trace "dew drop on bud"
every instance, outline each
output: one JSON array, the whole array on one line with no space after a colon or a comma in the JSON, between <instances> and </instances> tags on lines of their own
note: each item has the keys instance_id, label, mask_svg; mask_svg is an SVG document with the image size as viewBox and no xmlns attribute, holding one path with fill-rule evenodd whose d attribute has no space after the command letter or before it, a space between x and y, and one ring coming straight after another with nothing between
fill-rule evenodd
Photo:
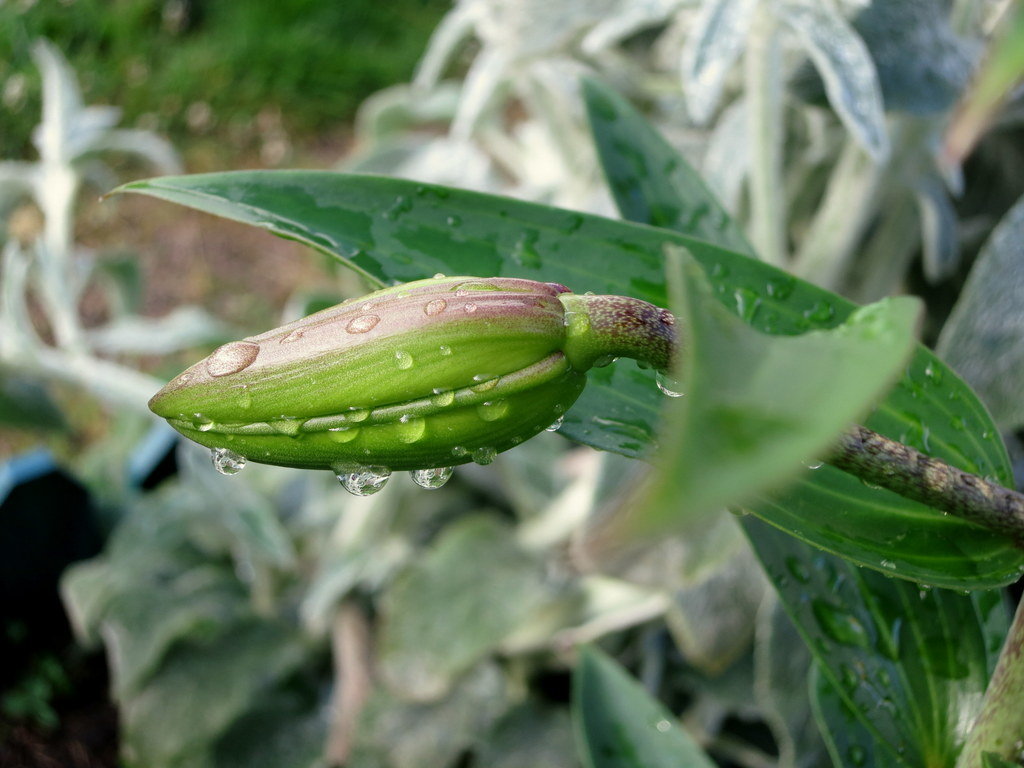
<instances>
[{"instance_id":1,"label":"dew drop on bud","mask_svg":"<svg viewBox=\"0 0 1024 768\"><path fill-rule=\"evenodd\" d=\"M214 425L213 421L202 414L196 413L194 416L193 422L195 427L198 431L205 432L210 431Z\"/></svg>"},{"instance_id":2,"label":"dew drop on bud","mask_svg":"<svg viewBox=\"0 0 1024 768\"><path fill-rule=\"evenodd\" d=\"M409 414L405 414L399 418L397 426L397 438L400 442L407 443L413 443L419 440L424 436L426 429L426 420L422 417L416 416Z\"/></svg>"},{"instance_id":3,"label":"dew drop on bud","mask_svg":"<svg viewBox=\"0 0 1024 768\"><path fill-rule=\"evenodd\" d=\"M500 419L507 415L508 411L508 402L504 400L498 400L494 401L487 401L477 406L477 412L479 416L483 421L492 422Z\"/></svg>"},{"instance_id":4,"label":"dew drop on bud","mask_svg":"<svg viewBox=\"0 0 1024 768\"><path fill-rule=\"evenodd\" d=\"M391 474L390 469L380 466L366 466L354 471L336 473L338 480L347 491L357 496L368 496L379 492L386 484Z\"/></svg>"},{"instance_id":5,"label":"dew drop on bud","mask_svg":"<svg viewBox=\"0 0 1024 768\"><path fill-rule=\"evenodd\" d=\"M439 350L441 356L449 356L453 353L450 347L445 345L440 345Z\"/></svg>"},{"instance_id":6,"label":"dew drop on bud","mask_svg":"<svg viewBox=\"0 0 1024 768\"><path fill-rule=\"evenodd\" d=\"M661 371L656 372L656 382L659 390L668 397L681 397L685 394L681 390L681 386L679 382Z\"/></svg>"},{"instance_id":7,"label":"dew drop on bud","mask_svg":"<svg viewBox=\"0 0 1024 768\"><path fill-rule=\"evenodd\" d=\"M442 279L446 277L447 276L443 273L439 272L433 275L433 279Z\"/></svg>"},{"instance_id":8,"label":"dew drop on bud","mask_svg":"<svg viewBox=\"0 0 1024 768\"><path fill-rule=\"evenodd\" d=\"M239 454L226 448L215 448L211 450L211 457L214 469L220 474L230 476L238 473L247 465L247 459Z\"/></svg>"},{"instance_id":9,"label":"dew drop on bud","mask_svg":"<svg viewBox=\"0 0 1024 768\"><path fill-rule=\"evenodd\" d=\"M248 367L257 357L260 348L257 344L248 342L233 342L224 345L213 352L206 361L206 367L209 374L214 377L220 377L236 373Z\"/></svg>"},{"instance_id":10,"label":"dew drop on bud","mask_svg":"<svg viewBox=\"0 0 1024 768\"><path fill-rule=\"evenodd\" d=\"M304 337L304 330L295 330L288 334L280 340L280 344L296 342L300 340Z\"/></svg>"},{"instance_id":11,"label":"dew drop on bud","mask_svg":"<svg viewBox=\"0 0 1024 768\"><path fill-rule=\"evenodd\" d=\"M349 322L345 329L350 333L356 334L368 332L376 326L380 320L379 316L370 314L358 316ZM366 304L363 309L370 305Z\"/></svg>"},{"instance_id":12,"label":"dew drop on bud","mask_svg":"<svg viewBox=\"0 0 1024 768\"><path fill-rule=\"evenodd\" d=\"M397 365L400 370L409 370L413 365L413 358L408 352L401 350L397 350L394 355Z\"/></svg>"},{"instance_id":13,"label":"dew drop on bud","mask_svg":"<svg viewBox=\"0 0 1024 768\"><path fill-rule=\"evenodd\" d=\"M550 432L554 432L558 430L563 425L564 421L564 416L559 416L552 424L546 427L546 431Z\"/></svg>"},{"instance_id":14,"label":"dew drop on bud","mask_svg":"<svg viewBox=\"0 0 1024 768\"><path fill-rule=\"evenodd\" d=\"M429 316L436 316L445 310L447 306L447 302L443 299L436 299L427 303L424 308L425 314Z\"/></svg>"},{"instance_id":15,"label":"dew drop on bud","mask_svg":"<svg viewBox=\"0 0 1024 768\"><path fill-rule=\"evenodd\" d=\"M327 435L330 440L337 443L345 443L350 442L356 438L360 431L358 427L336 427L327 430Z\"/></svg>"},{"instance_id":16,"label":"dew drop on bud","mask_svg":"<svg viewBox=\"0 0 1024 768\"><path fill-rule=\"evenodd\" d=\"M437 489L445 485L452 476L454 471L452 467L442 467L438 468L422 469L412 471L410 474L414 482L419 486L425 489Z\"/></svg>"},{"instance_id":17,"label":"dew drop on bud","mask_svg":"<svg viewBox=\"0 0 1024 768\"><path fill-rule=\"evenodd\" d=\"M455 399L455 393L450 390L446 390L435 388L431 397L430 400L433 405L437 407L446 407L451 405Z\"/></svg>"},{"instance_id":18,"label":"dew drop on bud","mask_svg":"<svg viewBox=\"0 0 1024 768\"><path fill-rule=\"evenodd\" d=\"M478 308L475 303L466 303L464 306L464 311L468 314L472 314L476 312Z\"/></svg>"},{"instance_id":19,"label":"dew drop on bud","mask_svg":"<svg viewBox=\"0 0 1024 768\"><path fill-rule=\"evenodd\" d=\"M473 462L482 465L486 465L492 463L496 457L497 451L492 447L481 447L474 450L471 455Z\"/></svg>"},{"instance_id":20,"label":"dew drop on bud","mask_svg":"<svg viewBox=\"0 0 1024 768\"><path fill-rule=\"evenodd\" d=\"M473 381L478 382L470 387L473 392L482 393L490 390L497 386L498 382L498 377L493 377L487 374L478 374L473 376Z\"/></svg>"}]
</instances>

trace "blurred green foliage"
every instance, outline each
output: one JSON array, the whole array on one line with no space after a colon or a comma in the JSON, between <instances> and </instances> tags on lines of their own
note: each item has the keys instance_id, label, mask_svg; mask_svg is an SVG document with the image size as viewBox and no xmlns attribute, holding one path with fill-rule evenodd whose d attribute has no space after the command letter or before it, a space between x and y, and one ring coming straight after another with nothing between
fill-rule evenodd
<instances>
[{"instance_id":1,"label":"blurred green foliage","mask_svg":"<svg viewBox=\"0 0 1024 768\"><path fill-rule=\"evenodd\" d=\"M339 125L352 117L360 102L377 89L409 78L433 27L450 4L445 0L396 0L385 4L366 0L258 0L230 3L201 0L79 0L72 2L18 0L0 6L0 157L25 156L40 107L40 83L29 53L33 40L45 36L64 52L81 79L87 103L115 103L124 109L127 122L170 133L179 141L190 132L229 131L232 137L244 136L263 109L281 110L287 130L301 133Z\"/></svg>"}]
</instances>

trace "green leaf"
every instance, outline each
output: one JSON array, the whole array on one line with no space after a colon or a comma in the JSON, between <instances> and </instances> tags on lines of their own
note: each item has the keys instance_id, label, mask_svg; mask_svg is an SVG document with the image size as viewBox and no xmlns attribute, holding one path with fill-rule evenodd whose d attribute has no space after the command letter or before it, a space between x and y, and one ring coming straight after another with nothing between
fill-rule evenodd
<instances>
[{"instance_id":1,"label":"green leaf","mask_svg":"<svg viewBox=\"0 0 1024 768\"><path fill-rule=\"evenodd\" d=\"M625 219L666 228L710 242L737 253L754 256L754 251L742 231L733 221L696 172L624 98L597 80L584 78L583 89L591 128L605 175L620 212Z\"/></svg>"},{"instance_id":2,"label":"green leaf","mask_svg":"<svg viewBox=\"0 0 1024 768\"><path fill-rule=\"evenodd\" d=\"M856 309L852 303L765 264L681 234L515 200L403 180L312 171L240 172L144 180L120 188L170 200L262 227L342 259L380 284L426 277L440 271L449 274L510 275L564 283L576 291L627 295L666 305L662 248L666 243L685 246L706 271L717 298L754 328L770 334L792 335L840 324ZM800 477L793 486L756 507L756 513L810 542L879 569L883 561L895 563L894 575L961 587L991 586L1016 580L1024 555L1004 538L886 491L864 487L858 479L827 467ZM972 472L1012 482L1008 457L989 416L970 390L927 350L919 346L904 375L865 425ZM649 452L664 400L655 388L653 373L622 363L591 372L587 388L559 431L572 440L637 458Z\"/></svg>"},{"instance_id":3,"label":"green leaf","mask_svg":"<svg viewBox=\"0 0 1024 768\"><path fill-rule=\"evenodd\" d=\"M679 317L687 339L682 358L684 397L678 399L666 414L665 438L658 463L663 469L648 500L631 518L630 527L648 533L662 531L748 501L757 494L779 488L804 469L807 462L826 451L840 433L868 410L899 374L913 347L913 332L920 304L911 298L890 299L858 310L841 326L796 336L768 336L751 328L716 301L699 265L677 251L669 262L670 278L681 280Z\"/></svg>"},{"instance_id":4,"label":"green leaf","mask_svg":"<svg viewBox=\"0 0 1024 768\"><path fill-rule=\"evenodd\" d=\"M906 766L905 762L891 755L889 751L881 745L864 723L858 719L857 711L849 705L829 679L821 674L821 668L815 663L808 678L811 702L818 725L835 768L860 768L867 766L874 768L888 768L892 766Z\"/></svg>"},{"instance_id":5,"label":"green leaf","mask_svg":"<svg viewBox=\"0 0 1024 768\"><path fill-rule=\"evenodd\" d=\"M381 599L380 671L391 688L409 700L434 701L446 693L455 679L490 653L540 606L547 595L539 563L518 547L511 529L492 518L478 515L448 526L439 540L425 556L401 573Z\"/></svg>"},{"instance_id":6,"label":"green leaf","mask_svg":"<svg viewBox=\"0 0 1024 768\"><path fill-rule=\"evenodd\" d=\"M579 753L585 768L709 768L715 765L692 739L675 722L675 717L654 699L616 663L595 648L582 647L574 676L573 709Z\"/></svg>"},{"instance_id":7,"label":"green leaf","mask_svg":"<svg viewBox=\"0 0 1024 768\"><path fill-rule=\"evenodd\" d=\"M845 560L807 548L797 540L749 516L743 522L753 546L786 609L818 663L820 672L847 707L884 750L887 760L909 766L953 764L969 725L975 718L1009 622L1000 591L977 591L966 595L887 578L876 571L860 569Z\"/></svg>"}]
</instances>

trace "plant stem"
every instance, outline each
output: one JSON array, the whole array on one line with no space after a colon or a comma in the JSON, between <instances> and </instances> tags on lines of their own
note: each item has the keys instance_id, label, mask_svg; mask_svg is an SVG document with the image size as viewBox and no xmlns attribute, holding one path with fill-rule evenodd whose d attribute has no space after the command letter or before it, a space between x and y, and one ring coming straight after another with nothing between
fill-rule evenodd
<instances>
[{"instance_id":1,"label":"plant stem","mask_svg":"<svg viewBox=\"0 0 1024 768\"><path fill-rule=\"evenodd\" d=\"M1020 761L1024 748L1024 709L1021 705L1021 693L1024 689L1024 600L1018 604L1013 622L999 657L995 670L987 688L981 712L968 735L966 743L956 763L956 768L981 768L984 764L983 753L991 752L1006 760L1013 762Z\"/></svg>"},{"instance_id":2,"label":"plant stem","mask_svg":"<svg viewBox=\"0 0 1024 768\"><path fill-rule=\"evenodd\" d=\"M1009 536L1024 547L1024 495L930 457L910 447L858 425L845 432L826 460L835 467L855 475L866 482L885 488L906 497Z\"/></svg>"}]
</instances>

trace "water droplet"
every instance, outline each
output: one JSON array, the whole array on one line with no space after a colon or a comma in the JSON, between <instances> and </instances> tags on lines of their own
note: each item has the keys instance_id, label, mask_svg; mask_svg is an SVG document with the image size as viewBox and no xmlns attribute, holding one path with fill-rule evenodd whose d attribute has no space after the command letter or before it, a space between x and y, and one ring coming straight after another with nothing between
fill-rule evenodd
<instances>
[{"instance_id":1,"label":"water droplet","mask_svg":"<svg viewBox=\"0 0 1024 768\"><path fill-rule=\"evenodd\" d=\"M472 314L476 312L478 308L475 303L466 303L464 306L464 311L468 314Z\"/></svg>"},{"instance_id":2,"label":"water droplet","mask_svg":"<svg viewBox=\"0 0 1024 768\"><path fill-rule=\"evenodd\" d=\"M447 302L443 299L436 299L427 303L424 308L425 315L434 316L439 314L445 310L447 306Z\"/></svg>"},{"instance_id":3,"label":"water droplet","mask_svg":"<svg viewBox=\"0 0 1024 768\"><path fill-rule=\"evenodd\" d=\"M462 458L470 454L469 453L468 449L463 446L455 445L451 450L451 454L455 457Z\"/></svg>"},{"instance_id":4,"label":"water droplet","mask_svg":"<svg viewBox=\"0 0 1024 768\"><path fill-rule=\"evenodd\" d=\"M336 427L327 430L328 438L334 442L339 443L345 443L350 442L356 438L360 431L358 427Z\"/></svg>"},{"instance_id":5,"label":"water droplet","mask_svg":"<svg viewBox=\"0 0 1024 768\"><path fill-rule=\"evenodd\" d=\"M364 333L374 328L380 320L379 316L370 314L357 316L347 324L346 329L349 333Z\"/></svg>"},{"instance_id":6,"label":"water droplet","mask_svg":"<svg viewBox=\"0 0 1024 768\"><path fill-rule=\"evenodd\" d=\"M812 461L806 463L806 467L810 470L816 470L821 468L825 463L821 461Z\"/></svg>"},{"instance_id":7,"label":"water droplet","mask_svg":"<svg viewBox=\"0 0 1024 768\"><path fill-rule=\"evenodd\" d=\"M393 354L397 363L397 367L401 370L409 370L413 365L413 357L407 352L402 350L398 350Z\"/></svg>"},{"instance_id":8,"label":"water droplet","mask_svg":"<svg viewBox=\"0 0 1024 768\"><path fill-rule=\"evenodd\" d=\"M507 415L509 409L508 402L504 400L498 400L485 402L477 406L477 412L482 420L490 422L496 421Z\"/></svg>"},{"instance_id":9,"label":"water droplet","mask_svg":"<svg viewBox=\"0 0 1024 768\"><path fill-rule=\"evenodd\" d=\"M606 367L611 364L617 361L620 358L610 355L603 355L603 356L596 358L593 363L593 367L598 368Z\"/></svg>"},{"instance_id":10,"label":"water droplet","mask_svg":"<svg viewBox=\"0 0 1024 768\"><path fill-rule=\"evenodd\" d=\"M447 276L444 273L438 272L433 275L433 279L443 279Z\"/></svg>"},{"instance_id":11,"label":"water droplet","mask_svg":"<svg viewBox=\"0 0 1024 768\"><path fill-rule=\"evenodd\" d=\"M478 383L469 387L473 392L482 393L490 390L497 386L498 382L498 377L491 376L487 374L478 374L473 376L473 380Z\"/></svg>"},{"instance_id":12,"label":"water droplet","mask_svg":"<svg viewBox=\"0 0 1024 768\"><path fill-rule=\"evenodd\" d=\"M414 443L424 436L426 429L426 422L423 417L415 416L409 414L405 414L398 419L397 438L400 442L407 443Z\"/></svg>"},{"instance_id":13,"label":"water droplet","mask_svg":"<svg viewBox=\"0 0 1024 768\"><path fill-rule=\"evenodd\" d=\"M492 463L497 455L497 451L492 447L480 447L473 451L472 452L471 457L474 462L481 465L486 465Z\"/></svg>"},{"instance_id":14,"label":"water droplet","mask_svg":"<svg viewBox=\"0 0 1024 768\"><path fill-rule=\"evenodd\" d=\"M242 385L238 388L239 394L236 403L240 408L247 409L251 407L252 403L252 398L247 385Z\"/></svg>"},{"instance_id":15,"label":"water droplet","mask_svg":"<svg viewBox=\"0 0 1024 768\"><path fill-rule=\"evenodd\" d=\"M268 420L268 425L275 431L281 434L291 437L297 437L303 422L303 420L285 417L275 420Z\"/></svg>"},{"instance_id":16,"label":"water droplet","mask_svg":"<svg viewBox=\"0 0 1024 768\"><path fill-rule=\"evenodd\" d=\"M454 402L455 396L454 392L450 390L435 389L434 393L430 399L432 404L437 407L445 407L449 406Z\"/></svg>"},{"instance_id":17,"label":"water droplet","mask_svg":"<svg viewBox=\"0 0 1024 768\"><path fill-rule=\"evenodd\" d=\"M290 343L298 341L304 337L305 331L303 330L294 330L281 339L279 343Z\"/></svg>"},{"instance_id":18,"label":"water droplet","mask_svg":"<svg viewBox=\"0 0 1024 768\"><path fill-rule=\"evenodd\" d=\"M766 291L769 296L776 299L781 300L788 298L795 286L795 280L787 276L769 280L766 286Z\"/></svg>"},{"instance_id":19,"label":"water droplet","mask_svg":"<svg viewBox=\"0 0 1024 768\"><path fill-rule=\"evenodd\" d=\"M346 490L356 496L368 496L379 492L386 484L391 474L389 468L378 466L366 466L356 471L342 472L337 472L336 476Z\"/></svg>"},{"instance_id":20,"label":"water droplet","mask_svg":"<svg viewBox=\"0 0 1024 768\"><path fill-rule=\"evenodd\" d=\"M461 225L461 219L455 215L451 215L446 218L446 223L453 228Z\"/></svg>"},{"instance_id":21,"label":"water droplet","mask_svg":"<svg viewBox=\"0 0 1024 768\"><path fill-rule=\"evenodd\" d=\"M832 639L841 644L867 649L870 645L868 632L862 623L854 616L843 609L834 606L822 600L813 600L812 605L812 611L823 632Z\"/></svg>"},{"instance_id":22,"label":"water droplet","mask_svg":"<svg viewBox=\"0 0 1024 768\"><path fill-rule=\"evenodd\" d=\"M359 423L365 421L369 415L369 410L356 407L351 407L345 414L345 422Z\"/></svg>"},{"instance_id":23,"label":"water droplet","mask_svg":"<svg viewBox=\"0 0 1024 768\"><path fill-rule=\"evenodd\" d=\"M786 568L798 581L805 584L810 582L811 576L810 572L806 564L796 557L790 556L785 559Z\"/></svg>"},{"instance_id":24,"label":"water droplet","mask_svg":"<svg viewBox=\"0 0 1024 768\"><path fill-rule=\"evenodd\" d=\"M211 457L214 468L217 472L223 475L234 475L241 471L247 464L247 459L239 454L226 448L215 448L211 450Z\"/></svg>"},{"instance_id":25,"label":"water droplet","mask_svg":"<svg viewBox=\"0 0 1024 768\"><path fill-rule=\"evenodd\" d=\"M863 766L866 761L866 751L862 746L854 744L850 746L847 751L848 756L851 763L856 766Z\"/></svg>"},{"instance_id":26,"label":"water droplet","mask_svg":"<svg viewBox=\"0 0 1024 768\"><path fill-rule=\"evenodd\" d=\"M214 422L210 419L199 413L194 414L193 423L198 431L205 432L209 431L214 427Z\"/></svg>"},{"instance_id":27,"label":"water droplet","mask_svg":"<svg viewBox=\"0 0 1024 768\"><path fill-rule=\"evenodd\" d=\"M738 288L733 292L733 297L736 304L738 314L744 321L748 323L752 322L758 311L762 302L761 298L752 290L747 288Z\"/></svg>"},{"instance_id":28,"label":"water droplet","mask_svg":"<svg viewBox=\"0 0 1024 768\"><path fill-rule=\"evenodd\" d=\"M671 727L670 721L662 719L657 722L655 727L658 731L663 733L669 731Z\"/></svg>"},{"instance_id":29,"label":"water droplet","mask_svg":"<svg viewBox=\"0 0 1024 768\"><path fill-rule=\"evenodd\" d=\"M884 568L890 570L895 570L896 566L895 562L891 560L885 559L880 560L880 565Z\"/></svg>"},{"instance_id":30,"label":"water droplet","mask_svg":"<svg viewBox=\"0 0 1024 768\"><path fill-rule=\"evenodd\" d=\"M449 356L453 353L450 347L442 344L439 348L439 353L443 356Z\"/></svg>"},{"instance_id":31,"label":"water droplet","mask_svg":"<svg viewBox=\"0 0 1024 768\"><path fill-rule=\"evenodd\" d=\"M213 352L206 361L206 368L209 374L214 377L220 377L236 373L248 367L257 357L259 350L259 345L248 342L233 342L224 345Z\"/></svg>"},{"instance_id":32,"label":"water droplet","mask_svg":"<svg viewBox=\"0 0 1024 768\"><path fill-rule=\"evenodd\" d=\"M392 221L396 220L403 214L412 209L412 202L407 197L399 195L394 202L383 214L384 218Z\"/></svg>"},{"instance_id":33,"label":"water droplet","mask_svg":"<svg viewBox=\"0 0 1024 768\"><path fill-rule=\"evenodd\" d=\"M523 267L532 268L539 268L542 263L541 257L535 247L538 237L538 232L525 232L520 237L515 244L511 255L515 263Z\"/></svg>"},{"instance_id":34,"label":"water droplet","mask_svg":"<svg viewBox=\"0 0 1024 768\"><path fill-rule=\"evenodd\" d=\"M843 688L850 692L852 692L857 687L860 682L860 679L856 672L847 665L840 665L840 678Z\"/></svg>"},{"instance_id":35,"label":"water droplet","mask_svg":"<svg viewBox=\"0 0 1024 768\"><path fill-rule=\"evenodd\" d=\"M419 486L426 489L437 489L446 484L453 474L453 467L442 467L416 470L410 473L413 481Z\"/></svg>"},{"instance_id":36,"label":"water droplet","mask_svg":"<svg viewBox=\"0 0 1024 768\"><path fill-rule=\"evenodd\" d=\"M585 334L590 330L591 325L589 317L584 312L573 312L571 311L564 314L563 322L567 330L567 336L573 337Z\"/></svg>"},{"instance_id":37,"label":"water droplet","mask_svg":"<svg viewBox=\"0 0 1024 768\"><path fill-rule=\"evenodd\" d=\"M809 309L802 313L803 317L817 323L824 323L832 319L835 315L835 311L831 304L827 301L819 300Z\"/></svg>"},{"instance_id":38,"label":"water droplet","mask_svg":"<svg viewBox=\"0 0 1024 768\"><path fill-rule=\"evenodd\" d=\"M681 383L661 371L656 372L656 383L660 391L664 394L670 397L682 397L683 395Z\"/></svg>"},{"instance_id":39,"label":"water droplet","mask_svg":"<svg viewBox=\"0 0 1024 768\"><path fill-rule=\"evenodd\" d=\"M549 432L554 432L561 428L564 422L564 416L560 416L554 420L550 425L544 429Z\"/></svg>"}]
</instances>

